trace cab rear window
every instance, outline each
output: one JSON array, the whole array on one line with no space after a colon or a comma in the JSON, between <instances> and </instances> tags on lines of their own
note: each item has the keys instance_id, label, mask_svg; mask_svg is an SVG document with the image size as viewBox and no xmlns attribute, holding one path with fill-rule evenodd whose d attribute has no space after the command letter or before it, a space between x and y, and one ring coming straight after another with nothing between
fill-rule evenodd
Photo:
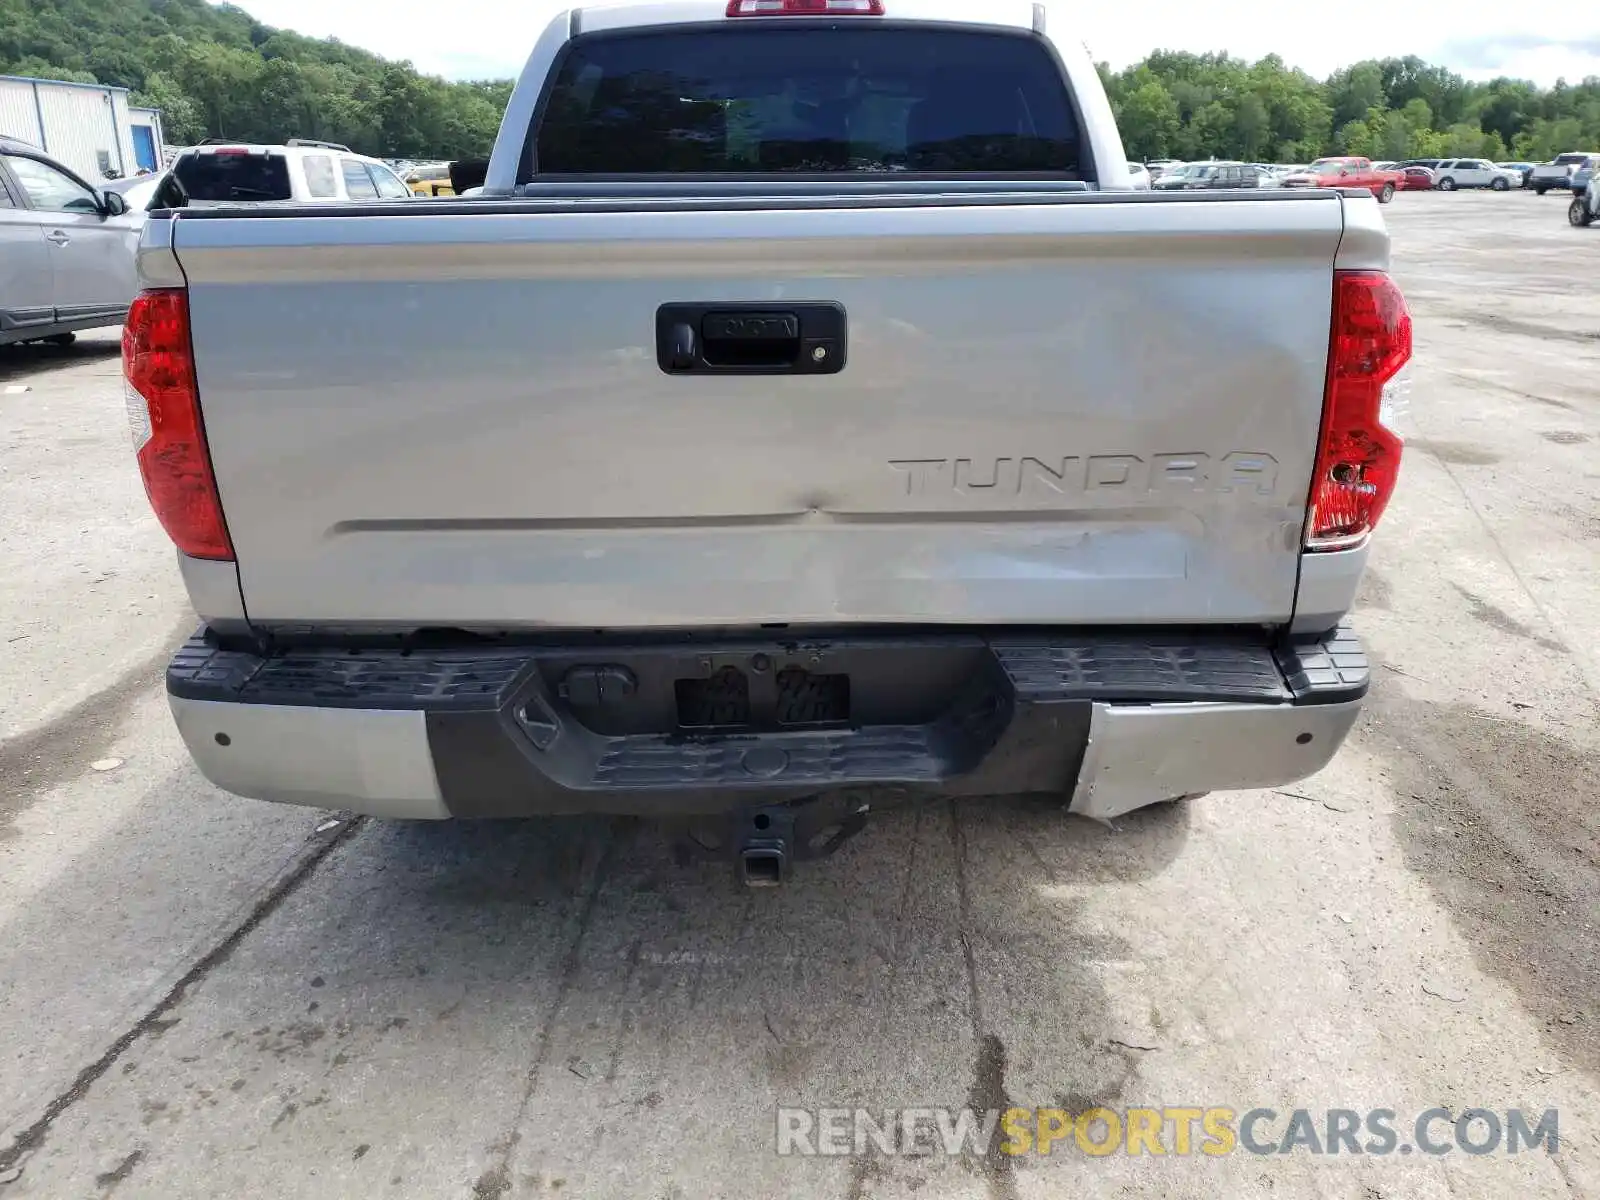
<instances>
[{"instance_id":1,"label":"cab rear window","mask_svg":"<svg viewBox=\"0 0 1600 1200\"><path fill-rule=\"evenodd\" d=\"M179 158L173 168L173 173L189 201L232 201L287 200L293 197L286 158L279 154L239 153L189 154Z\"/></svg>"},{"instance_id":2,"label":"cab rear window","mask_svg":"<svg viewBox=\"0 0 1600 1200\"><path fill-rule=\"evenodd\" d=\"M914 28L875 23L858 27L737 27L592 35L575 39L560 66L544 106L529 164L536 175L883 172L1048 174L1069 179L1088 178L1075 112L1060 68L1043 41L1028 35L959 28Z\"/></svg>"}]
</instances>

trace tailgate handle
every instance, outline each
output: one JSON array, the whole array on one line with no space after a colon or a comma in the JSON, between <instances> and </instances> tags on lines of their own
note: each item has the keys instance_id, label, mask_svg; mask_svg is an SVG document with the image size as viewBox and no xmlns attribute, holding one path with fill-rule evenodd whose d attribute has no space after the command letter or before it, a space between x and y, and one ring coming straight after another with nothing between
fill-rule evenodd
<instances>
[{"instance_id":1,"label":"tailgate handle","mask_svg":"<svg viewBox=\"0 0 1600 1200\"><path fill-rule=\"evenodd\" d=\"M830 374L843 369L846 343L846 318L842 306L834 303L801 304L782 307L750 303L702 304L665 304L656 311L658 366L668 374Z\"/></svg>"}]
</instances>

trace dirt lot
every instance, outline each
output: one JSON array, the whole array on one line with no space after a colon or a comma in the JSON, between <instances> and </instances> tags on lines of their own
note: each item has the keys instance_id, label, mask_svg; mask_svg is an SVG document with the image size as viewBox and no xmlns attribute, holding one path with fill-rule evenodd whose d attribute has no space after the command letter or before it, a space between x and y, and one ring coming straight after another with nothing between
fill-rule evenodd
<instances>
[{"instance_id":1,"label":"dirt lot","mask_svg":"<svg viewBox=\"0 0 1600 1200\"><path fill-rule=\"evenodd\" d=\"M1411 447L1357 616L1380 668L1365 720L1333 767L1290 793L1229 794L1100 826L1033 805L985 800L894 815L780 892L740 892L724 868L675 866L658 830L625 821L403 828L227 799L202 782L181 753L159 686L166 652L190 624L169 550L147 509L128 452L113 336L88 337L73 351L0 351L0 989L0 1198L292 1196L989 1197L1096 1195L1399 1197L1600 1196L1600 532L1600 232L1569 229L1559 197L1404 194L1388 210L1419 336L1406 427ZM774 1154L775 1106L962 1106L1273 1108L1259 1139L1276 1142L1294 1108L1394 1109L1405 1143L1411 1116L1433 1107L1559 1110L1560 1154L1089 1156L1067 1143L1050 1156L783 1157Z\"/></svg>"}]
</instances>

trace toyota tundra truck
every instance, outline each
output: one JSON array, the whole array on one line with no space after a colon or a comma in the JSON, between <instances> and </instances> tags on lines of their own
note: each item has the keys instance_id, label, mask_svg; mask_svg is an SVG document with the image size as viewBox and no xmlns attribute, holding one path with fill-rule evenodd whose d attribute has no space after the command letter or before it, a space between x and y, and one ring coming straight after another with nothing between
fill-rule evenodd
<instances>
[{"instance_id":1,"label":"toyota tundra truck","mask_svg":"<svg viewBox=\"0 0 1600 1200\"><path fill-rule=\"evenodd\" d=\"M202 623L166 674L175 723L202 774L229 793L408 820L597 813L669 818L704 852L728 855L752 885L781 882L793 862L832 851L878 807L933 796L1057 795L1068 811L1102 819L1212 791L1280 786L1319 771L1347 737L1368 686L1368 661L1345 619L1401 462L1384 395L1411 352L1411 319L1389 274L1389 238L1370 192L1322 188L1163 193L1133 190L1108 100L1070 19L1015 0L684 0L561 13L538 40L509 104L477 198L352 205L181 208L152 214L138 257L143 290L125 328L124 365L138 464Z\"/></svg>"}]
</instances>

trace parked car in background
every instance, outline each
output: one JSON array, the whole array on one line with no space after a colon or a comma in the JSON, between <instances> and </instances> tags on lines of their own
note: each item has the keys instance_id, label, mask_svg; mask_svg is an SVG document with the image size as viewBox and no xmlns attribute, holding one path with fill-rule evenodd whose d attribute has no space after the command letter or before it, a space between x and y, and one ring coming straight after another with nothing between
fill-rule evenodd
<instances>
[{"instance_id":1,"label":"parked car in background","mask_svg":"<svg viewBox=\"0 0 1600 1200\"><path fill-rule=\"evenodd\" d=\"M450 178L448 162L415 166L405 177L405 182L413 194L426 197L450 196L455 194Z\"/></svg>"},{"instance_id":2,"label":"parked car in background","mask_svg":"<svg viewBox=\"0 0 1600 1200\"><path fill-rule=\"evenodd\" d=\"M1587 227L1600 217L1600 187L1592 176L1589 182L1583 191L1575 194L1570 203L1568 213L1569 222L1576 227Z\"/></svg>"},{"instance_id":3,"label":"parked car in background","mask_svg":"<svg viewBox=\"0 0 1600 1200\"><path fill-rule=\"evenodd\" d=\"M1178 166L1183 165L1181 160L1163 158L1159 159L1148 160L1145 165L1150 174L1152 183L1165 173Z\"/></svg>"},{"instance_id":4,"label":"parked car in background","mask_svg":"<svg viewBox=\"0 0 1600 1200\"><path fill-rule=\"evenodd\" d=\"M1362 188L1371 192L1382 203L1389 203L1402 177L1398 171L1377 171L1369 159L1351 156L1337 156L1315 160L1306 170L1285 177L1281 185L1286 188L1313 187Z\"/></svg>"},{"instance_id":5,"label":"parked car in background","mask_svg":"<svg viewBox=\"0 0 1600 1200\"><path fill-rule=\"evenodd\" d=\"M1235 162L1188 163L1165 174L1151 186L1156 190L1187 190L1256 188L1260 186L1259 170L1253 165Z\"/></svg>"},{"instance_id":6,"label":"parked car in background","mask_svg":"<svg viewBox=\"0 0 1600 1200\"><path fill-rule=\"evenodd\" d=\"M382 160L354 153L342 145L291 139L283 145L211 144L194 147L179 155L146 207L180 208L195 204L286 201L362 201L410 199L413 192Z\"/></svg>"},{"instance_id":7,"label":"parked car in background","mask_svg":"<svg viewBox=\"0 0 1600 1200\"><path fill-rule=\"evenodd\" d=\"M1200 171L1213 165L1206 163L1174 163L1169 165L1158 175L1153 175L1152 190L1169 190L1184 186L1184 181L1192 177L1198 180Z\"/></svg>"},{"instance_id":8,"label":"parked car in background","mask_svg":"<svg viewBox=\"0 0 1600 1200\"><path fill-rule=\"evenodd\" d=\"M130 218L124 196L94 188L59 161L26 142L0 135L0 345L32 340L71 341L76 330L121 324L136 293L135 252L142 222Z\"/></svg>"},{"instance_id":9,"label":"parked car in background","mask_svg":"<svg viewBox=\"0 0 1600 1200\"><path fill-rule=\"evenodd\" d=\"M1499 192L1521 187L1521 174L1514 170L1500 167L1487 160L1475 158L1443 159L1435 171L1436 187L1441 191L1451 191L1460 188L1490 188Z\"/></svg>"},{"instance_id":10,"label":"parked car in background","mask_svg":"<svg viewBox=\"0 0 1600 1200\"><path fill-rule=\"evenodd\" d=\"M1571 189L1575 194L1580 194L1585 191L1595 174L1597 165L1600 165L1600 160L1592 160L1581 165L1573 172L1570 183Z\"/></svg>"},{"instance_id":11,"label":"parked car in background","mask_svg":"<svg viewBox=\"0 0 1600 1200\"><path fill-rule=\"evenodd\" d=\"M1541 195L1554 188L1570 190L1572 185L1572 177L1580 167L1587 165L1592 168L1595 162L1600 160L1600 153L1590 152L1568 152L1557 156L1548 163L1535 166L1528 176L1528 185Z\"/></svg>"},{"instance_id":12,"label":"parked car in background","mask_svg":"<svg viewBox=\"0 0 1600 1200\"><path fill-rule=\"evenodd\" d=\"M1535 164L1528 162L1519 162L1506 162L1496 163L1498 167L1508 170L1516 171L1521 181L1520 186L1527 187L1528 181Z\"/></svg>"},{"instance_id":13,"label":"parked car in background","mask_svg":"<svg viewBox=\"0 0 1600 1200\"><path fill-rule=\"evenodd\" d=\"M1441 162L1446 160L1438 158L1417 158L1405 160L1396 165L1398 170L1413 166L1421 166L1435 171Z\"/></svg>"},{"instance_id":14,"label":"parked car in background","mask_svg":"<svg viewBox=\"0 0 1600 1200\"><path fill-rule=\"evenodd\" d=\"M1430 190L1434 187L1436 180L1435 173L1427 167L1421 166L1407 166L1400 169L1401 178L1397 184L1397 190Z\"/></svg>"},{"instance_id":15,"label":"parked car in background","mask_svg":"<svg viewBox=\"0 0 1600 1200\"><path fill-rule=\"evenodd\" d=\"M1148 190L1152 185L1151 175L1147 167L1143 164L1130 161L1127 165L1131 184L1137 190Z\"/></svg>"}]
</instances>

